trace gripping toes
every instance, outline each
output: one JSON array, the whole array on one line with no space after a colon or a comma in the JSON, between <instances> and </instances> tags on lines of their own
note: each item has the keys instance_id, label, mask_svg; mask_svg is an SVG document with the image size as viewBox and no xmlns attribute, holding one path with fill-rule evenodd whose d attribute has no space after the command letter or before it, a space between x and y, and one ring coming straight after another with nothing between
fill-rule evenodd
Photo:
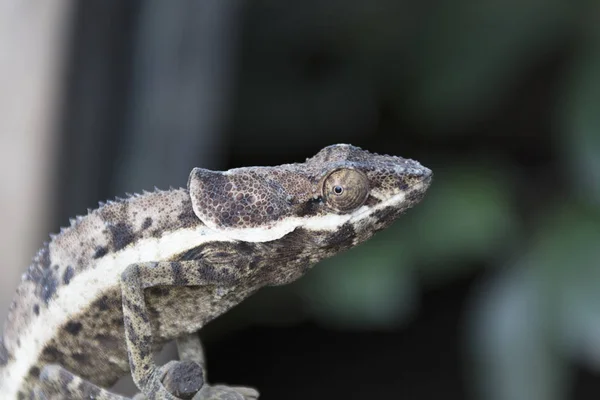
<instances>
[{"instance_id":1,"label":"gripping toes","mask_svg":"<svg viewBox=\"0 0 600 400\"><path fill-rule=\"evenodd\" d=\"M198 363L191 361L172 361L157 369L159 370L157 375L160 379L162 389L174 396L173 398L184 400L258 400L259 393L254 388L240 387L230 387L223 385L219 385L211 386L204 383L204 372L202 368ZM146 400L149 398L141 394L134 397L134 400Z\"/></svg>"},{"instance_id":2,"label":"gripping toes","mask_svg":"<svg viewBox=\"0 0 600 400\"><path fill-rule=\"evenodd\" d=\"M200 347L200 343L196 334L191 337L178 340L178 347L180 351L180 357L185 361L172 361L160 368L161 381L165 389L172 394L183 400L258 400L259 394L255 389L246 387L231 387L223 385L219 385L211 386L205 383L205 374L203 369L200 364L194 361L185 360L186 354L182 352L182 342L191 343L195 343L197 347Z\"/></svg>"},{"instance_id":3,"label":"gripping toes","mask_svg":"<svg viewBox=\"0 0 600 400\"><path fill-rule=\"evenodd\" d=\"M197 393L193 400L257 400L259 397L259 393L255 389L246 387L231 387L220 385L210 386L206 385Z\"/></svg>"}]
</instances>

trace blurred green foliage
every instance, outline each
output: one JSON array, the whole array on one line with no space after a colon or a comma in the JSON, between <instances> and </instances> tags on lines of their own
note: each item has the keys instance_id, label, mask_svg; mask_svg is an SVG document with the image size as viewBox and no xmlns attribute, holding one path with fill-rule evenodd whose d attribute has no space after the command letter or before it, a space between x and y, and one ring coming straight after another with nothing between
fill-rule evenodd
<instances>
[{"instance_id":1,"label":"blurred green foliage","mask_svg":"<svg viewBox=\"0 0 600 400\"><path fill-rule=\"evenodd\" d=\"M474 118L481 118L491 113L506 100L512 87L523 71L528 69L541 56L550 51L567 31L573 16L574 4L561 0L528 0L524 1L468 0L459 2L446 0L437 2L417 34L414 52L415 83L411 98L414 99L414 114L426 121L440 127L468 122Z\"/></svg>"},{"instance_id":2,"label":"blurred green foliage","mask_svg":"<svg viewBox=\"0 0 600 400\"><path fill-rule=\"evenodd\" d=\"M343 142L419 160L434 171L434 181L424 201L366 244L316 266L306 277L290 286L263 290L204 331L215 337L237 325L254 323L290 326L309 319L332 330L366 332L400 331L417 319L428 291L453 285L465 277L472 279L461 319L432 336L458 331L463 338L462 359L466 385L474 398L497 400L556 400L570 398L574 364L586 366L600 378L600 134L600 1L539 0L321 1L288 2L261 0L236 5L235 34L223 35L235 55L212 59L202 52L212 48L198 26L214 27L199 3L175 3L180 16L162 2L127 3L120 29L130 42L95 46L83 40L72 61L88 60L90 74L73 75L76 84L64 118L72 133L62 138L68 151L62 176L79 172L80 179L60 201L72 216L71 200L87 185L96 191L100 185L91 173L107 174L104 188L110 188L111 168L97 167L107 159L128 159L127 146L138 150L138 158L167 175L175 164L187 172L188 164L216 159L223 152L222 167L280 163L300 160L327 144ZM112 4L110 11L125 6L116 1L104 3L82 2L79 33L103 44L114 36L92 30L101 16L112 34L112 12L99 13L102 4ZM146 168L123 168L123 177L133 170L156 184L157 174ZM207 128L198 121L211 120L207 104L226 117ZM95 129L97 143L87 140L88 152L82 151L78 137ZM138 145L118 137L129 133L137 125ZM81 101L96 90L105 94L98 103ZM217 93L231 89L222 103L209 94L211 88ZM153 33L141 46L132 32ZM129 59L129 46L148 58ZM206 83L217 76L228 83L212 87ZM201 88L205 99L181 88ZM129 63L158 73L146 76ZM135 15L146 7L154 8L154 13ZM106 115L114 115L115 121L101 125ZM93 169L79 164L98 159ZM202 24L187 15L207 17ZM104 67L103 80L92 79ZM112 96L101 90L114 84ZM436 359L423 361L434 370ZM136 98L126 93L141 89Z\"/></svg>"},{"instance_id":3,"label":"blurred green foliage","mask_svg":"<svg viewBox=\"0 0 600 400\"><path fill-rule=\"evenodd\" d=\"M309 2L300 7L303 13L284 24L280 20L294 11L265 0L255 8L280 21L272 25L257 17L249 27L250 37L244 50L250 67L241 72L241 113L233 126L243 140L262 130L262 136L274 141L284 132L292 137L290 147L308 140L352 141L370 129L397 147L400 155L414 157L434 169L434 182L424 202L365 245L321 264L289 292L303 299L308 316L341 329L392 329L407 323L418 311L423 288L450 283L457 277L483 269L485 280L476 284L465 318L467 354L471 354L468 370L474 397L503 400L548 400L569 397L569 360L580 360L600 369L600 136L600 42L597 3L556 0L497 1L436 1L430 3L381 1L368 3ZM264 73L274 58L280 74L275 77ZM403 153L402 144L417 142L418 153ZM269 106L248 100L258 91ZM297 57L280 57L281 48ZM283 35L266 41L272 31ZM250 55L259 50L262 58Z\"/></svg>"}]
</instances>

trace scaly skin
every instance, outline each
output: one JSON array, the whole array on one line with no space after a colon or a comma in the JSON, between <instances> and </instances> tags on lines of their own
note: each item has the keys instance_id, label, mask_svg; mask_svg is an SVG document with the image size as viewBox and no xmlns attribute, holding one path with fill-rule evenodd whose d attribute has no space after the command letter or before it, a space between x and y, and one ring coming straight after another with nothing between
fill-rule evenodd
<instances>
[{"instance_id":1,"label":"scaly skin","mask_svg":"<svg viewBox=\"0 0 600 400\"><path fill-rule=\"evenodd\" d=\"M182 364L173 363L160 367L154 364L152 353L172 339L188 337L208 322L237 304L263 286L285 284L296 280L319 261L364 242L422 199L431 181L431 171L414 161L392 156L374 154L349 145L328 146L306 162L272 167L249 167L217 172L196 168L191 172L187 188L153 192L114 201L75 219L39 251L17 290L0 344L0 399L41 398L91 398L112 400L124 398L106 390L120 377L130 372L146 399L180 399L172 394L182 380L175 372L185 370ZM204 372L197 379L185 378L202 386L195 399L255 398L259 395L253 389L203 385Z\"/></svg>"}]
</instances>

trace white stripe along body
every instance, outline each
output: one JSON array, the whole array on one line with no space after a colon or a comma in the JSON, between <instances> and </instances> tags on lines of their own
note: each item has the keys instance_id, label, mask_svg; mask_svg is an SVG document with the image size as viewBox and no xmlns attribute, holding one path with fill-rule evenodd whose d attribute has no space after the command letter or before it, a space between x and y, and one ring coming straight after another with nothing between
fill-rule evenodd
<instances>
[{"instance_id":1,"label":"white stripe along body","mask_svg":"<svg viewBox=\"0 0 600 400\"><path fill-rule=\"evenodd\" d=\"M421 200L431 181L431 171L414 161L397 157L374 154L349 145L334 145L326 148L305 162L274 167L250 167L221 172L193 169L187 188L147 193L111 202L77 219L42 248L25 274L15 296L0 342L0 399L29 399L44 364L58 363L80 376L104 387L109 387L129 370L124 333L119 283L125 267L139 262L200 260L218 268L216 280L234 282L225 290L217 284L212 287L159 287L147 289L145 293L153 329L153 343L156 348L184 333L194 332L263 286L284 284L297 279L318 261L361 243L393 222L401 213Z\"/></svg>"}]
</instances>

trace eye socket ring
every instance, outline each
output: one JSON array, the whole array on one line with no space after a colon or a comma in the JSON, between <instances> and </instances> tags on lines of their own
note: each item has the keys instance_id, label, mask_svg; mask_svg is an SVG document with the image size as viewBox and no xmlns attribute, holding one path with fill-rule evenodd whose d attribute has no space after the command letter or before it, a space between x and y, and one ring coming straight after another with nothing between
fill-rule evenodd
<instances>
[{"instance_id":1,"label":"eye socket ring","mask_svg":"<svg viewBox=\"0 0 600 400\"><path fill-rule=\"evenodd\" d=\"M364 203L369 193L369 182L367 176L362 172L354 169L346 168L342 168L332 172L324 178L322 189L322 194L327 206L335 210L343 212L350 212L359 207Z\"/></svg>"}]
</instances>

